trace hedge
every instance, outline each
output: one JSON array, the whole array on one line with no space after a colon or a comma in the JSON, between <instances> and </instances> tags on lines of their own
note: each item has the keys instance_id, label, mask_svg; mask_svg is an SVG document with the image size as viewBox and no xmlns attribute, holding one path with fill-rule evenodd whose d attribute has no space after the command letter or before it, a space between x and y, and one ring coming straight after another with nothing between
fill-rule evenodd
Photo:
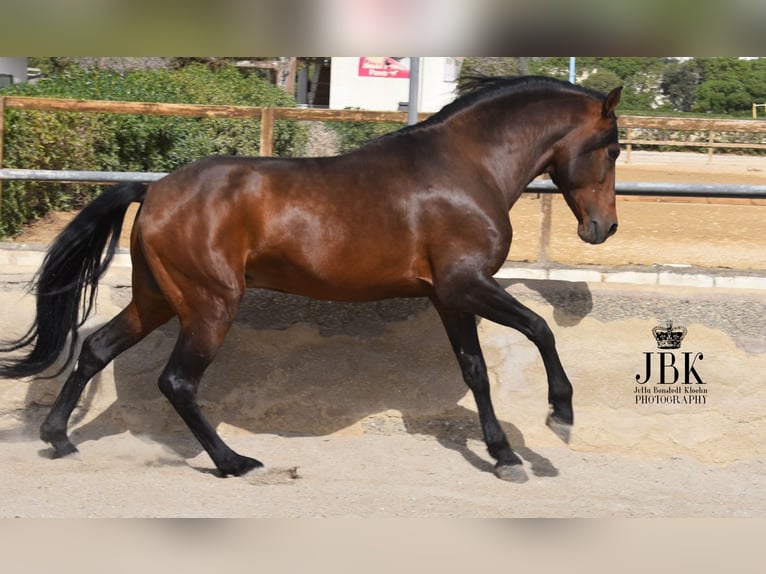
<instances>
[{"instance_id":1,"label":"hedge","mask_svg":"<svg viewBox=\"0 0 766 574\"><path fill-rule=\"evenodd\" d=\"M259 155L260 121L255 120L57 112L37 112L6 110L3 168L135 171L170 171L197 159L213 154ZM42 79L38 83L19 84L0 90L0 94L84 99L220 105L295 106L294 98L258 76L245 76L231 65L214 71L204 64L193 64L180 69L119 72L72 67L60 74ZM3 182L1 237L17 235L25 224L40 218L50 211L78 208L99 192L101 186L45 182ZM306 146L307 128L298 122L276 122L274 134L274 154L280 156L301 155Z\"/></svg>"}]
</instances>

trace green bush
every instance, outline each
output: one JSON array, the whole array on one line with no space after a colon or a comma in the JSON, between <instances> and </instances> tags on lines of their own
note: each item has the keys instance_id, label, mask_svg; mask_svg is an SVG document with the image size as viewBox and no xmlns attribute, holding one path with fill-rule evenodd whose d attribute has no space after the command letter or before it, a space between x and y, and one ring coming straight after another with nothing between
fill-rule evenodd
<instances>
[{"instance_id":1,"label":"green bush","mask_svg":"<svg viewBox=\"0 0 766 574\"><path fill-rule=\"evenodd\" d=\"M339 135L338 153L343 153L351 151L368 142L378 137L396 130L402 128L403 124L392 123L360 122L341 121L337 122L327 122L327 126Z\"/></svg>"},{"instance_id":2,"label":"green bush","mask_svg":"<svg viewBox=\"0 0 766 574\"><path fill-rule=\"evenodd\" d=\"M256 120L62 112L35 112L6 110L3 167L31 169L61 169L166 172L211 154L242 155L258 155L260 146L260 121ZM177 70L136 71L124 73L70 67L60 73L33 84L18 84L0 91L4 95L13 95L123 101L289 107L295 106L294 98L257 76L245 76L231 66L214 71L202 64L194 64ZM79 207L98 192L100 186L36 182L3 182L1 237L18 234L24 224L44 216L48 211ZM298 122L278 121L274 129L274 154L278 156L300 156L307 143L307 129Z\"/></svg>"}]
</instances>

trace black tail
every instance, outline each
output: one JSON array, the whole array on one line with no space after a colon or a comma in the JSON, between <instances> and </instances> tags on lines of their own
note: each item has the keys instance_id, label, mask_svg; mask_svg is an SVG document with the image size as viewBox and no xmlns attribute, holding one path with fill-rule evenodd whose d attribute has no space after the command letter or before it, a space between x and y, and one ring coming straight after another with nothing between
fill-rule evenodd
<instances>
[{"instance_id":1,"label":"black tail","mask_svg":"<svg viewBox=\"0 0 766 574\"><path fill-rule=\"evenodd\" d=\"M15 378L38 375L53 364L63 351L71 334L66 362L56 374L60 373L72 360L80 328L92 311L96 297L98 281L109 266L117 247L126 211L132 202L143 202L148 187L141 183L123 183L109 189L86 206L68 225L53 242L31 286L36 291L37 309L34 323L21 338L3 344L0 351L7 352L30 349L27 355L3 360L0 364L0 376ZM106 254L102 258L106 246Z\"/></svg>"}]
</instances>

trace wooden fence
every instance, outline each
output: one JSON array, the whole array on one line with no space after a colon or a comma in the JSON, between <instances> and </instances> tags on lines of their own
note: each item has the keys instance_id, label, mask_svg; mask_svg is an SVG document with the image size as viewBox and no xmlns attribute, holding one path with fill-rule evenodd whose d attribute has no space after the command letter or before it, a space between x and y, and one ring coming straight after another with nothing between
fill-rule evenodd
<instances>
[{"instance_id":1,"label":"wooden fence","mask_svg":"<svg viewBox=\"0 0 766 574\"><path fill-rule=\"evenodd\" d=\"M620 142L626 147L626 161L630 163L630 153L634 145L655 146L668 146L708 148L708 160L712 161L714 148L739 149L766 149L766 121L758 120L745 120L690 118L680 118L637 116L620 116L618 120L618 128L624 128L625 136ZM696 141L645 139L637 139L633 136L636 129L641 130L659 130L675 132L703 132L707 135L704 140ZM725 133L737 133L764 134L763 138L757 143L749 142L728 142L716 141L716 136Z\"/></svg>"},{"instance_id":2,"label":"wooden fence","mask_svg":"<svg viewBox=\"0 0 766 574\"><path fill-rule=\"evenodd\" d=\"M338 110L291 108L125 102L0 96L0 170L3 166L3 129L4 113L6 109L39 111L138 114L237 119L256 119L261 121L260 154L266 156L273 154L274 122L278 120L311 121L339 121L407 123L407 112L383 112L356 110ZM634 145L649 146L690 146L707 148L710 160L715 148L754 149L766 149L766 144L761 140L757 143L715 141L717 134L730 133L766 134L766 121L751 120L691 119L637 116L619 116L618 126L624 134L620 141L626 147L626 160L630 162L630 153ZM634 137L635 130L663 130L677 132L705 132L707 136L704 141L694 141L660 140ZM542 205L542 216L539 260L544 261L548 259L548 240L550 224L550 195L545 193ZM419 120L427 118L430 114L420 113ZM2 192L2 180L0 180L0 199Z\"/></svg>"},{"instance_id":3,"label":"wooden fence","mask_svg":"<svg viewBox=\"0 0 766 574\"><path fill-rule=\"evenodd\" d=\"M382 112L359 110L339 110L216 105L149 103L28 97L0 96L0 169L2 165L3 119L5 110L109 113L140 115L155 115L234 119L255 119L261 121L261 132L260 145L261 155L267 156L273 154L273 128L275 120L320 121L352 121L406 123L407 119L407 112ZM418 120L425 119L429 114L421 113Z\"/></svg>"},{"instance_id":4,"label":"wooden fence","mask_svg":"<svg viewBox=\"0 0 766 574\"><path fill-rule=\"evenodd\" d=\"M384 112L360 110L340 110L211 105L148 103L6 96L5 96L0 96L0 168L2 168L4 111L8 109L38 111L138 114L239 119L245 118L261 120L260 155L273 155L273 128L275 120L381 122L406 123L407 112ZM626 134L620 141L626 148L628 163L632 146L672 146L706 148L711 159L715 148L740 149L766 149L766 143L730 142L716 141L716 135L724 133L745 133L766 134L766 120L736 120L693 118L675 118L625 115L618 118L618 125ZM708 136L702 141L660 140L634 137L635 130L660 130L680 132L705 132ZM430 114L420 113L419 120L427 118Z\"/></svg>"}]
</instances>

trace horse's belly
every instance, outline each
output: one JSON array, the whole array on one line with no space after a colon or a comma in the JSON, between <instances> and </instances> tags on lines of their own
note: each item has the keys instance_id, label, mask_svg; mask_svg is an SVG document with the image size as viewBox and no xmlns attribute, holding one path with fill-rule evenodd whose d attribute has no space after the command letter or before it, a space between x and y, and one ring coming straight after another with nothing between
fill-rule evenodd
<instances>
[{"instance_id":1,"label":"horse's belly","mask_svg":"<svg viewBox=\"0 0 766 574\"><path fill-rule=\"evenodd\" d=\"M389 265L354 265L348 262L303 264L286 258L257 257L248 264L246 272L246 283L248 287L276 290L318 299L341 301L368 301L396 297L407 297L428 295L429 283L420 279L406 268Z\"/></svg>"}]
</instances>

